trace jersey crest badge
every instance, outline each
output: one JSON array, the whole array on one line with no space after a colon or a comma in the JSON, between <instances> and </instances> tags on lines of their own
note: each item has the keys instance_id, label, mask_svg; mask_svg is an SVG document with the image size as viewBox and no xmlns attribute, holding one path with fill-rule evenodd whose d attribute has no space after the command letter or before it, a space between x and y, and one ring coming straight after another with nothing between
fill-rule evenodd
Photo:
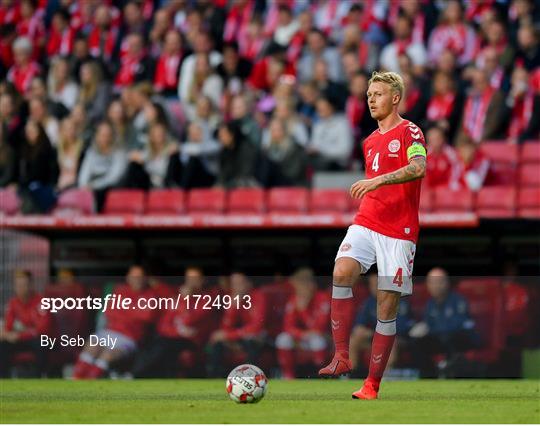
<instances>
[{"instance_id":1,"label":"jersey crest badge","mask_svg":"<svg viewBox=\"0 0 540 426\"><path fill-rule=\"evenodd\" d=\"M399 151L400 147L400 141L396 139L393 139L388 145L388 149L391 153L395 153Z\"/></svg>"}]
</instances>

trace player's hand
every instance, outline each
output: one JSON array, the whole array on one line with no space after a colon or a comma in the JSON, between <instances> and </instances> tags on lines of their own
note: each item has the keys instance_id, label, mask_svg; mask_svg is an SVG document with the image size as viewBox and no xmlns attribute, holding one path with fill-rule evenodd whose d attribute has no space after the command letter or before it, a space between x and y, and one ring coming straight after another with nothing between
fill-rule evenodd
<instances>
[{"instance_id":1,"label":"player's hand","mask_svg":"<svg viewBox=\"0 0 540 426\"><path fill-rule=\"evenodd\" d=\"M377 176L376 178L359 180L352 185L350 189L350 194L352 198L361 198L367 193L375 190L381 186L381 181Z\"/></svg>"}]
</instances>

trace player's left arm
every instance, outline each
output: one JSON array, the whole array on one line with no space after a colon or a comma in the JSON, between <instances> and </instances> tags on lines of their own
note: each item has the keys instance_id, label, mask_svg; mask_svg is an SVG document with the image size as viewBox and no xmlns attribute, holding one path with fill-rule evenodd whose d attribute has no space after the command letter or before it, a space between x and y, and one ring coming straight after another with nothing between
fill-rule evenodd
<instances>
[{"instance_id":1,"label":"player's left arm","mask_svg":"<svg viewBox=\"0 0 540 426\"><path fill-rule=\"evenodd\" d=\"M419 179L424 177L426 172L426 151L424 146L420 143L413 143L407 150L407 155L409 159L409 164L392 172L388 173L369 179L360 180L351 186L350 193L353 198L361 198L366 194L384 185L399 184Z\"/></svg>"}]
</instances>

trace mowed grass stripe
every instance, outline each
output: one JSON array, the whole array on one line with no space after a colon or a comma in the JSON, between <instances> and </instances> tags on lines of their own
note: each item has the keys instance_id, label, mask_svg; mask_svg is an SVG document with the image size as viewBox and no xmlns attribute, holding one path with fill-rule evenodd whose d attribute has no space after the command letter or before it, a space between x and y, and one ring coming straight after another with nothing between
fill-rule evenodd
<instances>
[{"instance_id":1,"label":"mowed grass stripe","mask_svg":"<svg viewBox=\"0 0 540 426\"><path fill-rule=\"evenodd\" d=\"M5 423L396 423L540 423L540 383L536 381L506 380L469 380L385 382L378 401L356 401L350 399L350 394L360 386L362 382L355 380L300 380L290 381L270 380L268 395L256 405L238 405L229 400L225 392L224 380L170 380L99 381L27 380L0 380L0 422Z\"/></svg>"}]
</instances>

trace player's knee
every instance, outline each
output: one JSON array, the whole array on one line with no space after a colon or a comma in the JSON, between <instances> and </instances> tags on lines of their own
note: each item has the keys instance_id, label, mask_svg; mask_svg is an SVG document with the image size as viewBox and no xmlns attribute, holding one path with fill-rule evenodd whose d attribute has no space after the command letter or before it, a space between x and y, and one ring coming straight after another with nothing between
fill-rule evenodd
<instances>
[{"instance_id":1,"label":"player's knee","mask_svg":"<svg viewBox=\"0 0 540 426\"><path fill-rule=\"evenodd\" d=\"M382 292L377 299L377 315L378 319L384 320L388 320L396 318L399 306L399 303L401 295L395 292Z\"/></svg>"},{"instance_id":2,"label":"player's knee","mask_svg":"<svg viewBox=\"0 0 540 426\"><path fill-rule=\"evenodd\" d=\"M337 285L346 286L351 286L355 278L355 273L354 269L351 265L347 263L338 262L334 265L333 276L333 284Z\"/></svg>"},{"instance_id":3,"label":"player's knee","mask_svg":"<svg viewBox=\"0 0 540 426\"><path fill-rule=\"evenodd\" d=\"M294 345L294 339L289 333L283 332L277 336L276 341L276 347L279 349L283 349L287 350L289 349L293 349Z\"/></svg>"}]
</instances>

